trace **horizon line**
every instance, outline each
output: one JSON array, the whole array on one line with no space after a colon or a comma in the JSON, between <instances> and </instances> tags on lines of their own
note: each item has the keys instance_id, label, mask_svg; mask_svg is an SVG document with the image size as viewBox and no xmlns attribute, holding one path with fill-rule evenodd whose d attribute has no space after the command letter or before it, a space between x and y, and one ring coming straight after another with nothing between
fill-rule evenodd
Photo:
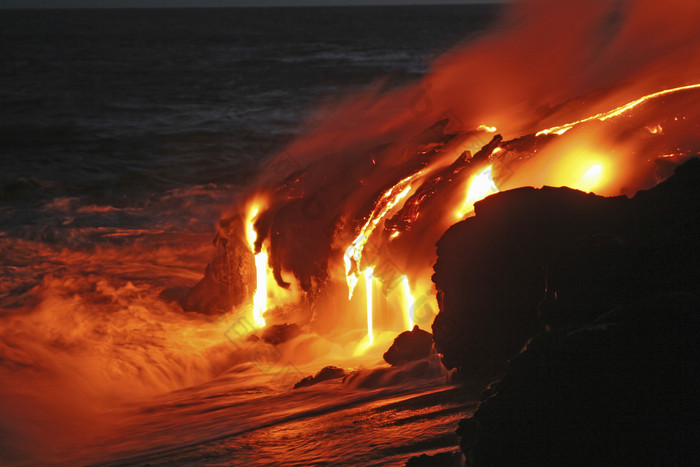
<instances>
[{"instance_id":1,"label":"horizon line","mask_svg":"<svg viewBox=\"0 0 700 467\"><path fill-rule=\"evenodd\" d=\"M201 6L193 5L135 5L117 6L113 5L57 6L53 5L47 6L27 6L25 2L15 5L0 5L0 10L31 11L41 10L45 11L70 10L78 11L83 10L161 10L176 9L180 10L189 9L256 9L279 8L321 8L374 7L399 7L422 6L462 6L495 5L506 3L510 0L485 0L469 1L459 0L451 2L434 3L430 2L388 3L383 2L363 4L352 3L328 4L288 5L274 4L262 5L258 4L248 5L205 5Z\"/></svg>"}]
</instances>

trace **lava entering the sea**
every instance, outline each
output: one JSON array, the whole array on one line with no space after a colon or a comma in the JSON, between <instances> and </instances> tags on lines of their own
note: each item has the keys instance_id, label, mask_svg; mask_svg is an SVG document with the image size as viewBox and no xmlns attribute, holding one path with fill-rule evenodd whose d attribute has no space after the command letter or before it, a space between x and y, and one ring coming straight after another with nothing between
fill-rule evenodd
<instances>
[{"instance_id":1,"label":"lava entering the sea","mask_svg":"<svg viewBox=\"0 0 700 467\"><path fill-rule=\"evenodd\" d=\"M699 153L700 77L699 39L695 26L649 0L622 3L616 2L526 2L514 6L497 31L456 50L436 62L433 71L418 84L381 95L370 93L357 97L337 109L325 109L320 124L272 159L271 167L294 167L292 171L267 170L258 178L238 215L246 216L247 239L255 256L256 280L252 317L259 328L270 322L292 322L320 329L367 327L367 344L371 346L377 329L395 331L430 325L438 309L430 279L435 255L433 245L450 226L473 215L479 201L493 193L524 186L564 186L608 196L629 195L653 186L670 175L674 166ZM364 276L365 301L355 297L354 291ZM274 292L291 289L295 291L285 296L284 305L275 301ZM699 7L673 1L691 17ZM647 37L652 24L653 30L674 31L663 36ZM552 29L548 24L569 25ZM257 201L262 193L266 204Z\"/></svg>"}]
</instances>

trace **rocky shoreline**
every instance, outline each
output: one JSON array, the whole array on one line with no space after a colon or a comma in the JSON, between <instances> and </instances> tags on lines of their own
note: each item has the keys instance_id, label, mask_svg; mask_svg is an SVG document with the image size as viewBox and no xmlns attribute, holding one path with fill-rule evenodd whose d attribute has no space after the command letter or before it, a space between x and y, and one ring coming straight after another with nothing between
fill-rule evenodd
<instances>
[{"instance_id":1,"label":"rocky shoreline","mask_svg":"<svg viewBox=\"0 0 700 467\"><path fill-rule=\"evenodd\" d=\"M666 181L633 197L605 198L564 188L522 189L496 194L476 205L476 216L453 226L440 240L434 278L442 308L433 325L434 340L447 368L456 368L467 382L489 385L475 414L460 423L461 449L469 466L535 465L690 465L698 461L694 448L700 426L699 384L695 381L700 365L700 160L691 158ZM414 458L411 465L435 465L436 460Z\"/></svg>"}]
</instances>

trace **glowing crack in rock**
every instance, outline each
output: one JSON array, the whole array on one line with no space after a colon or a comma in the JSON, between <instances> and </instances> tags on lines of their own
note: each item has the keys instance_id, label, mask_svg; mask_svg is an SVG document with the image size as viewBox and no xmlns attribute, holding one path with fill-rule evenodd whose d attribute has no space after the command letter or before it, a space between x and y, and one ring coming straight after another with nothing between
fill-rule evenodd
<instances>
[{"instance_id":1,"label":"glowing crack in rock","mask_svg":"<svg viewBox=\"0 0 700 467\"><path fill-rule=\"evenodd\" d=\"M498 191L492 179L492 167L488 166L483 170L471 179L465 200L462 206L455 214L458 219L461 219L471 212L473 211L475 203Z\"/></svg>"},{"instance_id":2,"label":"glowing crack in rock","mask_svg":"<svg viewBox=\"0 0 700 467\"><path fill-rule=\"evenodd\" d=\"M649 100L669 94L681 91L700 88L700 84L690 85L667 89L647 95L607 112L601 113L573 122L543 130L537 133L536 136L545 135L553 133L559 135L563 134L575 126L579 124L594 120L605 121L609 119L620 115Z\"/></svg>"}]
</instances>

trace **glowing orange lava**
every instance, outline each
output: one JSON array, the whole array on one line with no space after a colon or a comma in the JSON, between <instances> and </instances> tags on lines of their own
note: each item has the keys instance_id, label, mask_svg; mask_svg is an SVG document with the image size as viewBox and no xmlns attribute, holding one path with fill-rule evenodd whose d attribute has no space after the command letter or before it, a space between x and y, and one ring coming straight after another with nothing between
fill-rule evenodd
<instances>
[{"instance_id":1,"label":"glowing orange lava","mask_svg":"<svg viewBox=\"0 0 700 467\"><path fill-rule=\"evenodd\" d=\"M658 124L653 127L647 127L647 130L652 134L659 134L663 133L663 127L659 124Z\"/></svg>"},{"instance_id":2,"label":"glowing orange lava","mask_svg":"<svg viewBox=\"0 0 700 467\"><path fill-rule=\"evenodd\" d=\"M409 331L412 330L414 322L414 299L411 293L410 286L407 276L403 274L402 279L402 288L403 288L406 305L406 315L407 327Z\"/></svg>"},{"instance_id":3,"label":"glowing orange lava","mask_svg":"<svg viewBox=\"0 0 700 467\"><path fill-rule=\"evenodd\" d=\"M590 167L582 177L579 184L578 183L577 188L583 191L590 192L600 182L603 171L602 164L595 164Z\"/></svg>"},{"instance_id":4,"label":"glowing orange lava","mask_svg":"<svg viewBox=\"0 0 700 467\"><path fill-rule=\"evenodd\" d=\"M664 90L647 95L621 106L607 112L601 113L573 122L543 130L537 133L536 136L552 134L562 135L576 125L594 120L605 121L609 119L620 115L649 100L665 95L681 91L700 88L700 84L693 84Z\"/></svg>"},{"instance_id":5,"label":"glowing orange lava","mask_svg":"<svg viewBox=\"0 0 700 467\"><path fill-rule=\"evenodd\" d=\"M346 250L344 256L346 279L349 292L348 298L351 299L355 288L359 280L359 274L358 270L361 260L364 246L379 223L394 207L410 193L411 189L411 184L417 177L421 175L420 171L412 175L403 179L384 193L380 198L365 224L363 226L359 234Z\"/></svg>"},{"instance_id":6,"label":"glowing orange lava","mask_svg":"<svg viewBox=\"0 0 700 467\"><path fill-rule=\"evenodd\" d=\"M257 237L253 224L259 212L259 208L255 206L250 210L246 224L246 236L252 252L254 253L256 272L256 290L253 299L253 320L256 326L261 328L266 325L263 315L267 307L267 270L268 256L263 247L259 253L255 254L255 241Z\"/></svg>"},{"instance_id":7,"label":"glowing orange lava","mask_svg":"<svg viewBox=\"0 0 700 467\"><path fill-rule=\"evenodd\" d=\"M473 211L475 203L498 191L492 179L492 167L488 166L483 170L471 179L465 200L462 206L455 214L457 219L461 219L469 213Z\"/></svg>"},{"instance_id":8,"label":"glowing orange lava","mask_svg":"<svg viewBox=\"0 0 700 467\"><path fill-rule=\"evenodd\" d=\"M367 316L368 338L369 346L373 343L374 339L373 332L373 275L374 269L370 267L364 270L365 283L366 289L366 306Z\"/></svg>"},{"instance_id":9,"label":"glowing orange lava","mask_svg":"<svg viewBox=\"0 0 700 467\"><path fill-rule=\"evenodd\" d=\"M478 130L484 131L490 133L495 133L497 130L498 129L494 126L490 126L483 124L482 124L478 126L477 129Z\"/></svg>"}]
</instances>

